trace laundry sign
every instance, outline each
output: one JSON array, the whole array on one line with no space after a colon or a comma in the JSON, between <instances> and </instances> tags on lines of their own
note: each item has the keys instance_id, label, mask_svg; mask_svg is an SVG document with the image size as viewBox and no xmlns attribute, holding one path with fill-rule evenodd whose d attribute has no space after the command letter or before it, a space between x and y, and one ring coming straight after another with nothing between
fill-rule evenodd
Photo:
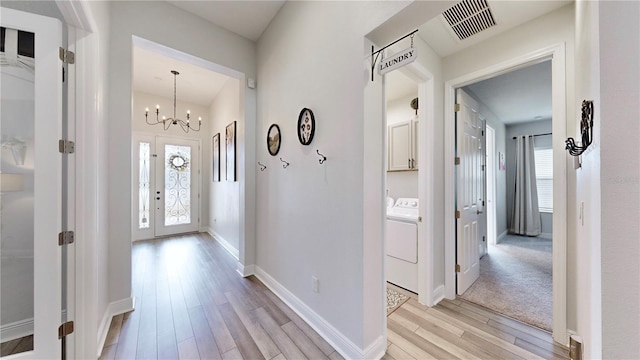
<instances>
[{"instance_id":1,"label":"laundry sign","mask_svg":"<svg viewBox=\"0 0 640 360\"><path fill-rule=\"evenodd\" d=\"M379 74L382 75L411 63L416 60L417 56L417 49L411 47L404 50L389 57L383 58L379 66Z\"/></svg>"}]
</instances>

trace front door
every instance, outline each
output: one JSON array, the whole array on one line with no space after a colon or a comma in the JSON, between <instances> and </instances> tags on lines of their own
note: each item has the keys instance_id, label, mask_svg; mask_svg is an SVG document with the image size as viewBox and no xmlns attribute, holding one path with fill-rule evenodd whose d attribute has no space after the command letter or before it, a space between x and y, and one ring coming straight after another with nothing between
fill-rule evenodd
<instances>
[{"instance_id":1,"label":"front door","mask_svg":"<svg viewBox=\"0 0 640 360\"><path fill-rule=\"evenodd\" d=\"M479 113L479 107L477 102L461 89L457 89L456 97L459 109L456 113L456 175L457 187L456 200L457 234L456 238L457 274L457 295L463 294L479 277L479 252L483 231L482 220L484 188L483 170L484 162L484 146L482 142L483 122Z\"/></svg>"},{"instance_id":2,"label":"front door","mask_svg":"<svg viewBox=\"0 0 640 360\"><path fill-rule=\"evenodd\" d=\"M133 240L144 239L198 231L200 219L200 148L198 140L159 136L136 136L135 146L138 157L136 162L134 189L138 201L134 201L134 214L136 225Z\"/></svg>"}]
</instances>

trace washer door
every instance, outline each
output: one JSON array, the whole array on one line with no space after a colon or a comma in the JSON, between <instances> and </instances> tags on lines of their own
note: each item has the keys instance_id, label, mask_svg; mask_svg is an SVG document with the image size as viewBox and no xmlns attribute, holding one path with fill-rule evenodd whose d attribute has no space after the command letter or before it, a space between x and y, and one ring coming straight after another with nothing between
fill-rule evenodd
<instances>
[{"instance_id":1,"label":"washer door","mask_svg":"<svg viewBox=\"0 0 640 360\"><path fill-rule=\"evenodd\" d=\"M406 261L413 263L417 263L417 224L415 223L403 222L391 220L387 220L387 247L387 255Z\"/></svg>"}]
</instances>

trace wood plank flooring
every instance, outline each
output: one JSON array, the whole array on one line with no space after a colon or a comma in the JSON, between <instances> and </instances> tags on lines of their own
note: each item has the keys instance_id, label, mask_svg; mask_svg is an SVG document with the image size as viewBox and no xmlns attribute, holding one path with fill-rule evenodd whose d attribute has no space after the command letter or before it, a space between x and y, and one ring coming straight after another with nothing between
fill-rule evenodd
<instances>
[{"instance_id":1,"label":"wood plank flooring","mask_svg":"<svg viewBox=\"0 0 640 360\"><path fill-rule=\"evenodd\" d=\"M261 283L256 277L241 278L236 271L236 261L215 241L207 234L191 234L175 237L137 242L133 246L132 254L133 274L133 291L135 298L135 311L117 316L112 320L101 359L284 359L342 359L339 353Z\"/></svg>"},{"instance_id":2,"label":"wood plank flooring","mask_svg":"<svg viewBox=\"0 0 640 360\"><path fill-rule=\"evenodd\" d=\"M136 310L116 317L112 321L101 359L266 359L270 360L327 359L338 360L343 358L325 340L254 277L243 279L236 273L236 261L216 242L207 234L192 234L176 237L138 242L133 245L133 288ZM568 349L553 343L550 334L460 300L450 301L446 300L431 309L422 305L414 299L410 299L388 317L388 345L384 360L416 359L568 359Z\"/></svg>"},{"instance_id":3,"label":"wood plank flooring","mask_svg":"<svg viewBox=\"0 0 640 360\"><path fill-rule=\"evenodd\" d=\"M387 324L388 346L384 359L389 360L398 359L563 359L568 359L568 349L554 342L550 333L498 314L474 304L461 300L444 300L432 308L420 304L412 297L389 316Z\"/></svg>"},{"instance_id":4,"label":"wood plank flooring","mask_svg":"<svg viewBox=\"0 0 640 360\"><path fill-rule=\"evenodd\" d=\"M12 355L24 352L33 350L33 334L28 336L24 337L13 340L7 341L0 344L0 357Z\"/></svg>"}]
</instances>

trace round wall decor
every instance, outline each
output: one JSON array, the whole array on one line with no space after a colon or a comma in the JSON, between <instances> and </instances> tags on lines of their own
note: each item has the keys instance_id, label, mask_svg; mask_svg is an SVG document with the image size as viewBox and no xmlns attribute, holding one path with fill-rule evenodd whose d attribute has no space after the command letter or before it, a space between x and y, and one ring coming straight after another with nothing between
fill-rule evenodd
<instances>
[{"instance_id":1,"label":"round wall decor","mask_svg":"<svg viewBox=\"0 0 640 360\"><path fill-rule=\"evenodd\" d=\"M273 124L268 128L267 139L267 148L270 155L275 156L279 151L281 144L281 133L278 124Z\"/></svg>"},{"instance_id":2,"label":"round wall decor","mask_svg":"<svg viewBox=\"0 0 640 360\"><path fill-rule=\"evenodd\" d=\"M303 108L299 114L297 130L299 140L302 145L309 145L312 141L314 136L315 128L315 120L313 112L307 108Z\"/></svg>"},{"instance_id":3,"label":"round wall decor","mask_svg":"<svg viewBox=\"0 0 640 360\"><path fill-rule=\"evenodd\" d=\"M170 156L168 160L168 163L171 168L179 172L181 172L187 170L189 165L189 161L188 158L179 153Z\"/></svg>"}]
</instances>

